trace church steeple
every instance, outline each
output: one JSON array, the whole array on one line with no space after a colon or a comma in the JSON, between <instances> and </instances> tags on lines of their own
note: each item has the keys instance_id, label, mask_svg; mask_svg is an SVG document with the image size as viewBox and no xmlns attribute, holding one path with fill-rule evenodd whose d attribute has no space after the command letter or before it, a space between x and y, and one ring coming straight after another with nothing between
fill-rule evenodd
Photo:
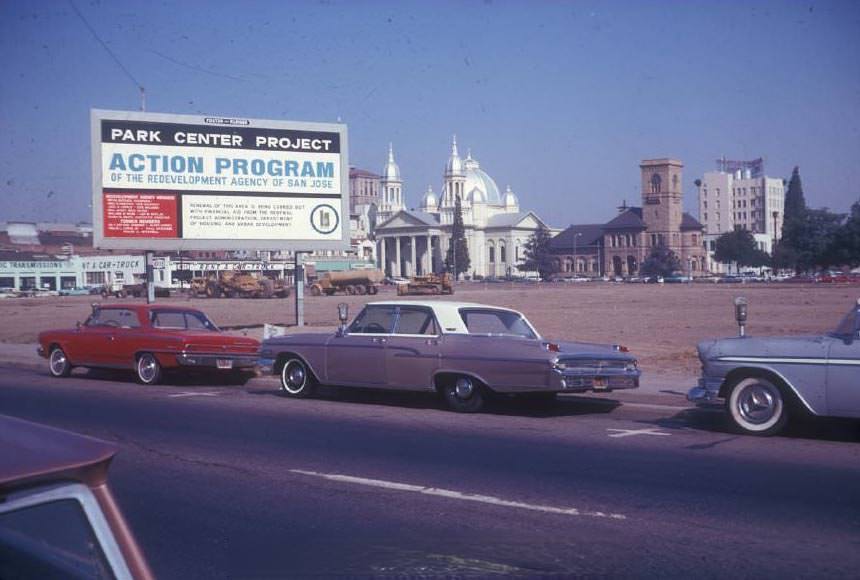
<instances>
[{"instance_id":1,"label":"church steeple","mask_svg":"<svg viewBox=\"0 0 860 580\"><path fill-rule=\"evenodd\" d=\"M456 135L454 135L452 140L451 153L445 168L441 207L453 208L457 197L463 198L464 194L465 180L465 169L464 164L458 153Z\"/></svg>"},{"instance_id":2,"label":"church steeple","mask_svg":"<svg viewBox=\"0 0 860 580\"><path fill-rule=\"evenodd\" d=\"M382 173L381 185L382 187L382 200L380 206L380 212L387 213L393 213L403 208L402 185L402 181L400 169L394 158L393 144L389 143L388 155L388 159Z\"/></svg>"}]
</instances>

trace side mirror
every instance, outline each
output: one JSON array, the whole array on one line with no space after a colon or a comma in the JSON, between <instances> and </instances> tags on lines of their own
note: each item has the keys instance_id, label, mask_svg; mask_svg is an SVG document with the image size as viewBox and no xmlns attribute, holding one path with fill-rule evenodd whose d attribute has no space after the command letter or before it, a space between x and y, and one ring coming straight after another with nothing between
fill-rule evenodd
<instances>
[{"instance_id":1,"label":"side mirror","mask_svg":"<svg viewBox=\"0 0 860 580\"><path fill-rule=\"evenodd\" d=\"M739 337L745 337L745 327L748 316L748 300L744 297L738 297L734 300L735 312L735 317L739 327Z\"/></svg>"},{"instance_id":2,"label":"side mirror","mask_svg":"<svg viewBox=\"0 0 860 580\"><path fill-rule=\"evenodd\" d=\"M82 323L79 321L77 321L76 324L76 329L79 330L81 329Z\"/></svg>"}]
</instances>

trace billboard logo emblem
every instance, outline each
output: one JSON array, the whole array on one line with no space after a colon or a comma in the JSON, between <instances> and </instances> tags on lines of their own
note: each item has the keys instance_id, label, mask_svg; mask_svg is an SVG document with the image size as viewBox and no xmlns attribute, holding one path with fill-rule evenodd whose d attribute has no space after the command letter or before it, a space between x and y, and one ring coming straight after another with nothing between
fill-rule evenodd
<instances>
[{"instance_id":1,"label":"billboard logo emblem","mask_svg":"<svg viewBox=\"0 0 860 580\"><path fill-rule=\"evenodd\" d=\"M339 224L339 216L337 210L332 206L328 204L320 204L313 208L310 215L311 227L320 234L330 234L336 230Z\"/></svg>"}]
</instances>

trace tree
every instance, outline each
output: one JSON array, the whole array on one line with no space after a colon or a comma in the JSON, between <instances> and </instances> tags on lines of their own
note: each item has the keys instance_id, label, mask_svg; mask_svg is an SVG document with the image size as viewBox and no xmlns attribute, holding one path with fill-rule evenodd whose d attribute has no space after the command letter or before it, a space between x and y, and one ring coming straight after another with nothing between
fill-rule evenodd
<instances>
[{"instance_id":1,"label":"tree","mask_svg":"<svg viewBox=\"0 0 860 580\"><path fill-rule=\"evenodd\" d=\"M445 260L446 270L454 274L455 279L459 279L459 274L469 271L471 264L465 234L465 230L462 213L462 209L460 197L458 195L455 201L454 216L452 227L451 239Z\"/></svg>"},{"instance_id":2,"label":"tree","mask_svg":"<svg viewBox=\"0 0 860 580\"><path fill-rule=\"evenodd\" d=\"M774 266L781 268L794 268L798 274L802 269L800 265L802 249L806 233L808 213L799 172L799 167L795 165L789 183L785 198L782 234L781 238L774 250Z\"/></svg>"},{"instance_id":3,"label":"tree","mask_svg":"<svg viewBox=\"0 0 860 580\"><path fill-rule=\"evenodd\" d=\"M664 245L658 245L653 248L648 256L641 266L640 271L644 276L658 276L665 277L670 276L674 273L681 270L681 265L680 260L676 254Z\"/></svg>"},{"instance_id":4,"label":"tree","mask_svg":"<svg viewBox=\"0 0 860 580\"><path fill-rule=\"evenodd\" d=\"M827 208L817 209L809 209L806 205L798 167L795 167L786 192L782 237L774 251L774 266L782 268L792 268L798 273L818 267L829 265L833 259L834 239L843 222L844 215L830 212Z\"/></svg>"},{"instance_id":5,"label":"tree","mask_svg":"<svg viewBox=\"0 0 860 580\"><path fill-rule=\"evenodd\" d=\"M541 225L529 238L524 245L524 261L516 267L522 271L537 271L542 280L547 280L555 271L554 261L551 254L549 245L552 237L551 233L545 226Z\"/></svg>"},{"instance_id":6,"label":"tree","mask_svg":"<svg viewBox=\"0 0 860 580\"><path fill-rule=\"evenodd\" d=\"M827 250L828 265L834 265L855 267L860 265L860 200L852 204L850 214L845 222L836 231Z\"/></svg>"},{"instance_id":7,"label":"tree","mask_svg":"<svg viewBox=\"0 0 860 580\"><path fill-rule=\"evenodd\" d=\"M769 264L770 258L766 253L757 247L753 234L749 231L737 226L733 231L724 233L716 241L714 258L719 262L726 264L734 262L739 266L762 267Z\"/></svg>"},{"instance_id":8,"label":"tree","mask_svg":"<svg viewBox=\"0 0 860 580\"><path fill-rule=\"evenodd\" d=\"M774 263L777 267L792 268L798 273L825 266L830 265L834 259L832 254L835 250L835 238L844 221L844 214L838 214L831 212L826 208L819 209L807 209L803 221L792 222L790 229L783 228L783 238L778 244L774 254ZM790 235L786 241L787 230Z\"/></svg>"}]
</instances>

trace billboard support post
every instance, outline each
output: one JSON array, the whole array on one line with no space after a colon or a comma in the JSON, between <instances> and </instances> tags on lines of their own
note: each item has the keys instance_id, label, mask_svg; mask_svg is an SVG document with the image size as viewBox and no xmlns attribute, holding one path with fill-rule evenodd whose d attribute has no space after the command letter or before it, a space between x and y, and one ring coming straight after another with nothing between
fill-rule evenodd
<instances>
[{"instance_id":1,"label":"billboard support post","mask_svg":"<svg viewBox=\"0 0 860 580\"><path fill-rule=\"evenodd\" d=\"M147 304L152 304L155 300L154 267L153 268L154 252L150 251L146 251L145 256L146 286L146 298Z\"/></svg>"},{"instance_id":2,"label":"billboard support post","mask_svg":"<svg viewBox=\"0 0 860 580\"><path fill-rule=\"evenodd\" d=\"M298 251L294 253L294 283L296 291L295 295L296 327L304 327L304 272L302 256L302 252Z\"/></svg>"}]
</instances>

